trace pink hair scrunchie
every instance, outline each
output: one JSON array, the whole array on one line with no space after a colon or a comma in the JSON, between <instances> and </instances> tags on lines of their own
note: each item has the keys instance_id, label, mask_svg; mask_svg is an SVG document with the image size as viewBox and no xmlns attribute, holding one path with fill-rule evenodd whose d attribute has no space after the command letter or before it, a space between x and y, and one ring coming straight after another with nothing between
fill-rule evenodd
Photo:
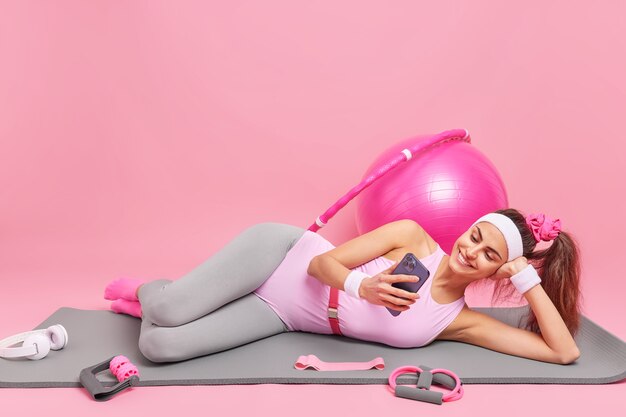
<instances>
[{"instance_id":1,"label":"pink hair scrunchie","mask_svg":"<svg viewBox=\"0 0 626 417\"><path fill-rule=\"evenodd\" d=\"M561 223L560 219L552 220L544 214L530 214L526 217L526 221L534 236L536 242L545 241L550 241L556 238L559 234L561 230Z\"/></svg>"}]
</instances>

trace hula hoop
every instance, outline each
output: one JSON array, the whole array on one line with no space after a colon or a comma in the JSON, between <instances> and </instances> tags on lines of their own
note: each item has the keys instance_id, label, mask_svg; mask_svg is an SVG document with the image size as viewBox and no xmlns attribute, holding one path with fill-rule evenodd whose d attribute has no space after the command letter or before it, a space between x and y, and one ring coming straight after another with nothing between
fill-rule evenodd
<instances>
[{"instance_id":1,"label":"hula hoop","mask_svg":"<svg viewBox=\"0 0 626 417\"><path fill-rule=\"evenodd\" d=\"M468 131L464 129L454 129L439 133L430 138L423 140L411 147L403 150L390 160L380 166L377 170L351 189L324 212L315 221L307 230L315 232L326 225L331 218L340 210L365 189L394 169L406 162L410 160L412 156L425 149L451 141L461 141L470 143L471 139Z\"/></svg>"}]
</instances>

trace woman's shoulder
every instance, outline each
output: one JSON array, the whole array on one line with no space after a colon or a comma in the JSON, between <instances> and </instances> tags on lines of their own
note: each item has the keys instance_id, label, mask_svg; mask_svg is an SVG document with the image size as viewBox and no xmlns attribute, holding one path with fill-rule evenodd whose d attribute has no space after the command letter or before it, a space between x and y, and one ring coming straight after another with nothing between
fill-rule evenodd
<instances>
[{"instance_id":1,"label":"woman's shoulder","mask_svg":"<svg viewBox=\"0 0 626 417\"><path fill-rule=\"evenodd\" d=\"M424 230L425 236L425 241L426 245L428 248L429 254L433 254L436 250L440 249L440 245L425 231Z\"/></svg>"},{"instance_id":2,"label":"woman's shoulder","mask_svg":"<svg viewBox=\"0 0 626 417\"><path fill-rule=\"evenodd\" d=\"M440 246L436 240L420 225L417 222L413 222L418 225L414 242L414 245L413 245L418 253L414 253L418 257L425 257L430 255L440 248Z\"/></svg>"},{"instance_id":3,"label":"woman's shoulder","mask_svg":"<svg viewBox=\"0 0 626 417\"><path fill-rule=\"evenodd\" d=\"M465 303L462 309L453 321L436 339L453 340L481 345L481 344L471 337L472 332L471 331L478 328L483 328L487 326L493 327L494 324L501 326L506 324L501 321L483 312L477 311L468 307L467 303Z\"/></svg>"},{"instance_id":4,"label":"woman's shoulder","mask_svg":"<svg viewBox=\"0 0 626 417\"><path fill-rule=\"evenodd\" d=\"M400 260L405 254L409 252L413 254L418 258L425 258L435 253L435 251L439 250L439 245L423 228L413 221L404 221L407 226L406 230L410 229L410 231L404 245L395 249L394 249L383 255L385 257L392 260Z\"/></svg>"}]
</instances>

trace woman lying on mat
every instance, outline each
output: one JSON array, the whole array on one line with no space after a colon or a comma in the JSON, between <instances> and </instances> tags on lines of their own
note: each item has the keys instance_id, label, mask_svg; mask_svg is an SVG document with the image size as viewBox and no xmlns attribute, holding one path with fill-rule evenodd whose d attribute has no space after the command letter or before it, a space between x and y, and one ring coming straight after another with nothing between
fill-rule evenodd
<instances>
[{"instance_id":1,"label":"woman lying on mat","mask_svg":"<svg viewBox=\"0 0 626 417\"><path fill-rule=\"evenodd\" d=\"M574 337L579 327L579 273L578 249L571 236L560 230L560 220L553 221L542 215L524 216L516 209L504 209L481 217L455 242L449 256L415 221L405 219L391 222L336 247L319 234L290 225L277 223L261 223L247 228L202 264L178 280L157 280L145 283L139 279L119 278L105 288L105 298L112 301L113 311L142 318L139 348L148 359L155 362L179 361L218 352L287 331L301 331L325 334L333 333L404 348L425 346L435 340L461 341L512 355L548 362L568 364L580 357ZM524 329L510 326L485 314L469 309L464 300L464 293L469 284L484 279L495 280L497 295L507 288L523 293L530 307L528 320ZM416 294L391 286L398 282L417 282L414 275L390 274L407 252L413 253L431 273ZM340 290L337 308L329 308L330 287ZM540 240L554 240L548 249L533 251ZM402 312L394 317L388 309ZM539 269L539 276L529 260Z\"/></svg>"}]
</instances>

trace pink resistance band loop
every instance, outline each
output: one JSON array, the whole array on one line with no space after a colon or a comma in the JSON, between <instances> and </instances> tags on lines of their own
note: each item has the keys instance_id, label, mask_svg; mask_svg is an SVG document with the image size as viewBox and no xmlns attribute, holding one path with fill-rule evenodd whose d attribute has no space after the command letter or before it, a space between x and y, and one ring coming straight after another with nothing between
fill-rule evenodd
<instances>
[{"instance_id":1,"label":"pink resistance band loop","mask_svg":"<svg viewBox=\"0 0 626 417\"><path fill-rule=\"evenodd\" d=\"M338 200L320 216L316 220L307 230L315 232L328 223L331 218L361 192L390 171L411 159L410 155L414 155L427 148L445 142L457 140L469 143L471 143L471 139L468 131L464 129L454 129L439 133L427 139L422 140L415 144L409 149L398 153L394 158L382 165L373 173L355 186L347 193Z\"/></svg>"},{"instance_id":2,"label":"pink resistance band loop","mask_svg":"<svg viewBox=\"0 0 626 417\"><path fill-rule=\"evenodd\" d=\"M312 368L319 371L331 371L354 370L368 370L373 368L381 370L385 367L383 358L378 357L368 362L324 362L314 355L310 354L305 356L300 356L294 365L295 368L299 370L304 370L308 368Z\"/></svg>"},{"instance_id":3,"label":"pink resistance band loop","mask_svg":"<svg viewBox=\"0 0 626 417\"><path fill-rule=\"evenodd\" d=\"M442 400L445 402L458 400L462 398L464 390L460 380L452 371L440 368L436 368L429 371L431 374L442 373L447 375L453 378L455 382L455 388L450 393L443 395ZM389 377L389 384L392 390L396 390L396 380L399 375L406 373L419 373L425 372L421 368L413 366L404 366L406 367L401 367L394 370Z\"/></svg>"}]
</instances>

